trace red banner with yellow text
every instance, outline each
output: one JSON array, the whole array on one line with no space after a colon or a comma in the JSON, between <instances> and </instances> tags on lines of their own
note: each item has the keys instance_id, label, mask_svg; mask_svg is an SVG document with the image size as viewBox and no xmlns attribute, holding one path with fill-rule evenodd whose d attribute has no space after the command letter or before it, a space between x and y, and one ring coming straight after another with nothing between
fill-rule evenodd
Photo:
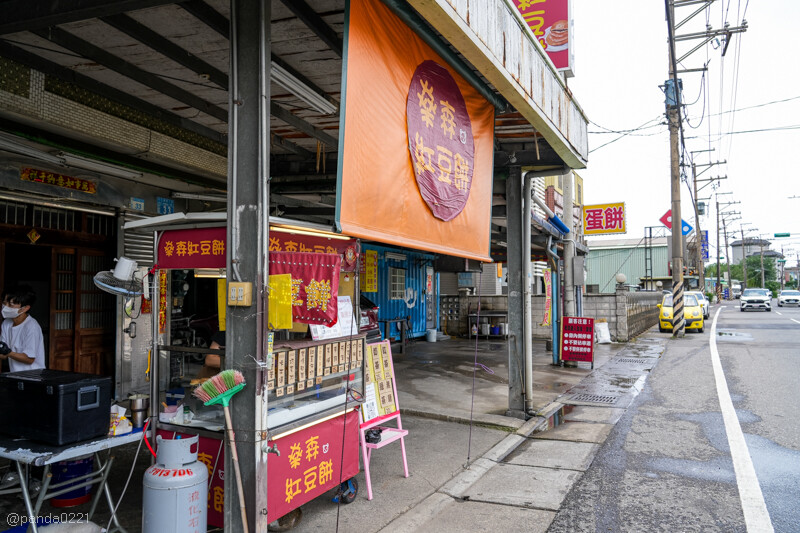
<instances>
[{"instance_id":1,"label":"red banner with yellow text","mask_svg":"<svg viewBox=\"0 0 800 533\"><path fill-rule=\"evenodd\" d=\"M157 265L161 268L167 269L180 268L226 268L226 227L214 227L212 228L199 228L183 230L169 230L162 233L158 244Z\"/></svg>"},{"instance_id":2,"label":"red banner with yellow text","mask_svg":"<svg viewBox=\"0 0 800 533\"><path fill-rule=\"evenodd\" d=\"M269 275L290 274L292 285L292 316L293 322L331 326L335 324L338 318L338 299L339 275L341 268L341 259L338 255L326 254L271 252L269 256Z\"/></svg>"},{"instance_id":3,"label":"red banner with yellow text","mask_svg":"<svg viewBox=\"0 0 800 533\"><path fill-rule=\"evenodd\" d=\"M346 62L343 149L338 176L340 189L337 222L345 234L390 244L489 262L491 202L492 195L494 107L379 0L351 0Z\"/></svg>"},{"instance_id":4,"label":"red banner with yellow text","mask_svg":"<svg viewBox=\"0 0 800 533\"><path fill-rule=\"evenodd\" d=\"M268 482L267 499L268 511L271 521L279 518L355 476L359 470L359 440L358 411L351 411L348 413L269 442L270 447L276 445L281 451L280 455L270 454L268 458Z\"/></svg>"}]
</instances>

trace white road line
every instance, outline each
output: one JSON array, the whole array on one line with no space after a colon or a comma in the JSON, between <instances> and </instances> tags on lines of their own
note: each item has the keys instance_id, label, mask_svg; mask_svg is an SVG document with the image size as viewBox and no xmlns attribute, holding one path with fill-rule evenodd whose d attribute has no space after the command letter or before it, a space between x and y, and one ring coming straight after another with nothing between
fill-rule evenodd
<instances>
[{"instance_id":1,"label":"white road line","mask_svg":"<svg viewBox=\"0 0 800 533\"><path fill-rule=\"evenodd\" d=\"M783 314L778 311L776 311L776 314L783 316L781 315Z\"/></svg>"},{"instance_id":2,"label":"white road line","mask_svg":"<svg viewBox=\"0 0 800 533\"><path fill-rule=\"evenodd\" d=\"M799 321L795 319L789 319L796 323L800 324L800 321Z\"/></svg>"},{"instance_id":3,"label":"white road line","mask_svg":"<svg viewBox=\"0 0 800 533\"><path fill-rule=\"evenodd\" d=\"M747 531L755 533L765 533L774 531L747 445L731 399L716 343L716 333L717 321L721 308L715 315L710 333L710 346L711 358L722 415L729 444Z\"/></svg>"}]
</instances>

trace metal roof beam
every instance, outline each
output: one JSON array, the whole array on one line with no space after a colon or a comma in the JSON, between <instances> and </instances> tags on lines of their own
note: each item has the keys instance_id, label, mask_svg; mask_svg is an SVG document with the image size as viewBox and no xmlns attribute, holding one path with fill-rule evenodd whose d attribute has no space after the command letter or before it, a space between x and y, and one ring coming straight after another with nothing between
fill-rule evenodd
<instances>
[{"instance_id":1,"label":"metal roof beam","mask_svg":"<svg viewBox=\"0 0 800 533\"><path fill-rule=\"evenodd\" d=\"M270 187L270 192L278 194L327 194L335 192L336 180L308 180L310 181L292 182L277 182L272 181Z\"/></svg>"},{"instance_id":2,"label":"metal roof beam","mask_svg":"<svg viewBox=\"0 0 800 533\"><path fill-rule=\"evenodd\" d=\"M226 90L228 89L228 75L134 19L124 14L102 17L102 21L154 50L173 61L189 69Z\"/></svg>"},{"instance_id":3,"label":"metal roof beam","mask_svg":"<svg viewBox=\"0 0 800 533\"><path fill-rule=\"evenodd\" d=\"M283 4L340 57L343 57L343 43L334 30L323 20L321 16L317 13L303 0L281 0Z\"/></svg>"},{"instance_id":4,"label":"metal roof beam","mask_svg":"<svg viewBox=\"0 0 800 533\"><path fill-rule=\"evenodd\" d=\"M307 150L288 140L274 133L270 133L270 142L271 146L280 147L297 155L307 159L315 157L311 151Z\"/></svg>"},{"instance_id":5,"label":"metal roof beam","mask_svg":"<svg viewBox=\"0 0 800 533\"><path fill-rule=\"evenodd\" d=\"M182 8L189 13L212 29L227 39L230 39L230 21L223 15L201 0L193 0L177 4Z\"/></svg>"},{"instance_id":6,"label":"metal roof beam","mask_svg":"<svg viewBox=\"0 0 800 533\"><path fill-rule=\"evenodd\" d=\"M158 75L151 73L123 60L95 45L77 37L68 32L56 27L52 27L45 30L35 30L35 34L97 63L189 106L225 122L228 120L228 111L201 98L177 86L165 81Z\"/></svg>"},{"instance_id":7,"label":"metal roof beam","mask_svg":"<svg viewBox=\"0 0 800 533\"><path fill-rule=\"evenodd\" d=\"M201 0L186 1L179 4L182 8L216 32L228 40L230 36L229 23L228 19ZM339 102L275 54L271 54L271 61L278 65L311 89L316 92L322 95L328 100L338 106Z\"/></svg>"},{"instance_id":8,"label":"metal roof beam","mask_svg":"<svg viewBox=\"0 0 800 533\"><path fill-rule=\"evenodd\" d=\"M61 24L106 16L173 3L174 0L6 0L2 2L2 13L0 13L0 35L24 31L31 31Z\"/></svg>"},{"instance_id":9,"label":"metal roof beam","mask_svg":"<svg viewBox=\"0 0 800 533\"><path fill-rule=\"evenodd\" d=\"M173 126L181 128L217 142L227 145L227 139L224 134L130 95L125 92L107 85L85 75L38 56L0 39L0 55L66 82L72 83L81 88L104 97L165 122Z\"/></svg>"},{"instance_id":10,"label":"metal roof beam","mask_svg":"<svg viewBox=\"0 0 800 533\"><path fill-rule=\"evenodd\" d=\"M273 101L270 104L270 111L271 115L279 119L300 131L320 141L333 148L338 146L338 140L323 131L318 129L306 121L296 116Z\"/></svg>"}]
</instances>

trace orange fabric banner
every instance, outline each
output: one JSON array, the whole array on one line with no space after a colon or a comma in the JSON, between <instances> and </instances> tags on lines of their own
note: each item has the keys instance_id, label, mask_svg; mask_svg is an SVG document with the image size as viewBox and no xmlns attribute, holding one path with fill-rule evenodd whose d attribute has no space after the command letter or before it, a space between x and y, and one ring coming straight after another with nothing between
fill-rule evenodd
<instances>
[{"instance_id":1,"label":"orange fabric banner","mask_svg":"<svg viewBox=\"0 0 800 533\"><path fill-rule=\"evenodd\" d=\"M339 170L340 204L337 210L337 220L344 234L375 241L489 262L493 159L494 107L469 84L379 0L351 0L347 50L344 107L344 147ZM419 117L408 115L416 104L419 111L434 113L427 129L415 131ZM429 65L445 75L432 81L419 78ZM464 122L458 122L455 130L446 128L459 116L457 100L465 108Z\"/></svg>"}]
</instances>

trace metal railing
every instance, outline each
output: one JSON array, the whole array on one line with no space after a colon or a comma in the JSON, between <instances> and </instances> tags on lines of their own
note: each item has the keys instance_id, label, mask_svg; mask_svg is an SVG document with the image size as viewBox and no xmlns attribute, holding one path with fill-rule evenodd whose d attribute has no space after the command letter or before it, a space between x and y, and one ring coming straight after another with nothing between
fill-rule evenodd
<instances>
[{"instance_id":1,"label":"metal railing","mask_svg":"<svg viewBox=\"0 0 800 533\"><path fill-rule=\"evenodd\" d=\"M659 310L657 306L661 301L663 295L659 292L626 292L627 324L627 340L636 336L644 332L654 325L658 324Z\"/></svg>"}]
</instances>

